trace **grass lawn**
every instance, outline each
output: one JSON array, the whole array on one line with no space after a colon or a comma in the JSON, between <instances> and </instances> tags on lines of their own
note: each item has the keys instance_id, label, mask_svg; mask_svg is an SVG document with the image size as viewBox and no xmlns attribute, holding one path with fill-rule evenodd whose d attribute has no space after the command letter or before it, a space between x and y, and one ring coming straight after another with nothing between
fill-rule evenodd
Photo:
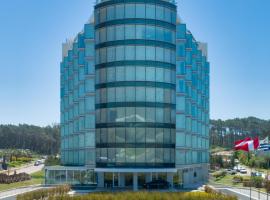
<instances>
[{"instance_id":1,"label":"grass lawn","mask_svg":"<svg viewBox=\"0 0 270 200\"><path fill-rule=\"evenodd\" d=\"M217 179L213 178L211 181L215 183L224 185L238 187L242 187L242 183L233 183L232 178L233 180L234 175L230 175L228 174L223 177Z\"/></svg>"},{"instance_id":2,"label":"grass lawn","mask_svg":"<svg viewBox=\"0 0 270 200\"><path fill-rule=\"evenodd\" d=\"M0 191L3 191L16 188L21 187L32 185L38 184L42 184L44 181L44 172L43 170L38 172L37 172L33 174L31 174L32 178L31 180L27 181L20 182L9 184L0 184Z\"/></svg>"}]
</instances>

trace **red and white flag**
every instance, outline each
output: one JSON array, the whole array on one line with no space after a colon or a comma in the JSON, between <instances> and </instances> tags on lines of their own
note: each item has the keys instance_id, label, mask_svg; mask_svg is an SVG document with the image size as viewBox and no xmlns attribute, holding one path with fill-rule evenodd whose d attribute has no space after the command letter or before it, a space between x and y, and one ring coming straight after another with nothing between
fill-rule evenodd
<instances>
[{"instance_id":1,"label":"red and white flag","mask_svg":"<svg viewBox=\"0 0 270 200\"><path fill-rule=\"evenodd\" d=\"M254 139L248 137L243 140L239 140L235 142L235 147L234 145L235 150L241 150L249 152L249 151L253 151L257 149L258 149L259 145L259 138L257 137Z\"/></svg>"}]
</instances>

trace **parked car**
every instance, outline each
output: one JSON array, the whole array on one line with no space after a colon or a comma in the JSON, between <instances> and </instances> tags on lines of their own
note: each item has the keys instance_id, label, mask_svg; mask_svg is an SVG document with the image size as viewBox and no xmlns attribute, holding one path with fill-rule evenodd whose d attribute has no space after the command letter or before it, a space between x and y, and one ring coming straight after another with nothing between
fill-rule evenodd
<instances>
[{"instance_id":1,"label":"parked car","mask_svg":"<svg viewBox=\"0 0 270 200\"><path fill-rule=\"evenodd\" d=\"M240 173L243 174L247 174L247 170L243 168L241 170L240 168Z\"/></svg>"},{"instance_id":2,"label":"parked car","mask_svg":"<svg viewBox=\"0 0 270 200\"><path fill-rule=\"evenodd\" d=\"M34 165L35 166L39 166L41 163L39 160L35 162Z\"/></svg>"},{"instance_id":3,"label":"parked car","mask_svg":"<svg viewBox=\"0 0 270 200\"><path fill-rule=\"evenodd\" d=\"M149 189L167 189L171 187L170 183L164 180L156 180L149 182L144 184L144 186L143 184L144 188Z\"/></svg>"},{"instance_id":4,"label":"parked car","mask_svg":"<svg viewBox=\"0 0 270 200\"><path fill-rule=\"evenodd\" d=\"M231 175L234 175L238 172L235 170L231 170L227 172Z\"/></svg>"}]
</instances>

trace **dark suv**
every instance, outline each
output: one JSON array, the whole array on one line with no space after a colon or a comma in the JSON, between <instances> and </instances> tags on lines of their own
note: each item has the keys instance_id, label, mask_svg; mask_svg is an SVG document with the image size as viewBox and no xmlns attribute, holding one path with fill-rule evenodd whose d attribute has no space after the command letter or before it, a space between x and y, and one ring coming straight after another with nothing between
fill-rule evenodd
<instances>
[{"instance_id":1,"label":"dark suv","mask_svg":"<svg viewBox=\"0 0 270 200\"><path fill-rule=\"evenodd\" d=\"M143 184L144 188L149 189L166 189L170 188L171 184L170 186L170 183L164 180L156 180L149 182L144 184L144 186Z\"/></svg>"}]
</instances>

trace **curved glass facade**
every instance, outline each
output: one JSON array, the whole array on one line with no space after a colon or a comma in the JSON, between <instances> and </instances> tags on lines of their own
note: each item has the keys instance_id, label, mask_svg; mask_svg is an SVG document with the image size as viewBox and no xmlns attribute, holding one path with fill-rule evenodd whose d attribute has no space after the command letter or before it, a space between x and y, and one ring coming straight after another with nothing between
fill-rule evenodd
<instances>
[{"instance_id":1,"label":"curved glass facade","mask_svg":"<svg viewBox=\"0 0 270 200\"><path fill-rule=\"evenodd\" d=\"M133 1L123 2L119 1L107 1L96 5L95 9L96 75L96 167L175 167L175 103L176 95L175 87L176 39L176 9L175 5L165 1L151 1L147 2Z\"/></svg>"}]
</instances>

